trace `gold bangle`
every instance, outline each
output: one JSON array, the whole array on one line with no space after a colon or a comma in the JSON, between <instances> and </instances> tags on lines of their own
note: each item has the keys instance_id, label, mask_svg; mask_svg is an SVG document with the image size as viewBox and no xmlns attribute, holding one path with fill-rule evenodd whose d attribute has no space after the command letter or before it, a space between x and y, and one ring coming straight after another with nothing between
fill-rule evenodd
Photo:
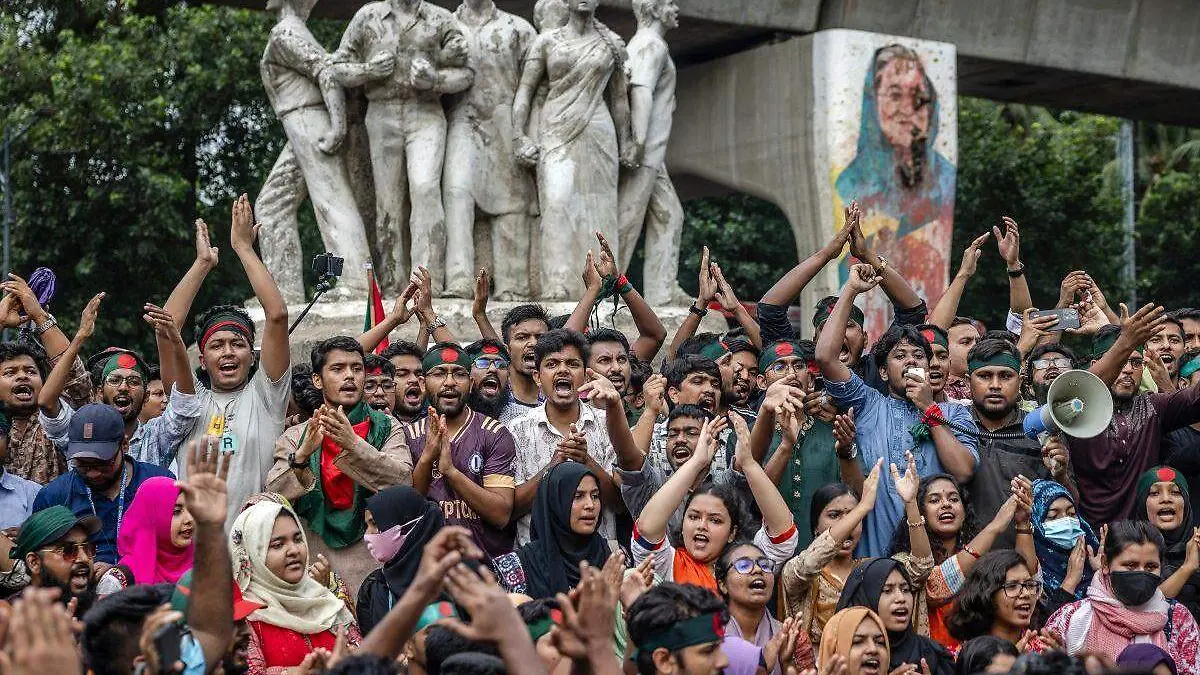
<instances>
[{"instance_id":1,"label":"gold bangle","mask_svg":"<svg viewBox=\"0 0 1200 675\"><path fill-rule=\"evenodd\" d=\"M918 522L914 523L908 523L908 529L917 529L926 526L926 520L923 515Z\"/></svg>"}]
</instances>

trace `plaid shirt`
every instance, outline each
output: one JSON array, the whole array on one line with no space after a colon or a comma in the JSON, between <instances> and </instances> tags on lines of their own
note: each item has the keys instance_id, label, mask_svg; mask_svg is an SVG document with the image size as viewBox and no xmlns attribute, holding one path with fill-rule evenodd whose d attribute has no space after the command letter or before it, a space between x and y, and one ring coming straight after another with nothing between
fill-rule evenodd
<instances>
[{"instance_id":1,"label":"plaid shirt","mask_svg":"<svg viewBox=\"0 0 1200 675\"><path fill-rule=\"evenodd\" d=\"M9 437L8 458L3 468L17 476L44 485L67 471L67 462L62 453L48 436L42 426L38 413L24 418L14 417ZM90 376L82 360L77 357L69 372L67 384L64 389L63 397L73 408L85 405L91 401L93 390ZM52 359L50 368L58 361Z\"/></svg>"}]
</instances>

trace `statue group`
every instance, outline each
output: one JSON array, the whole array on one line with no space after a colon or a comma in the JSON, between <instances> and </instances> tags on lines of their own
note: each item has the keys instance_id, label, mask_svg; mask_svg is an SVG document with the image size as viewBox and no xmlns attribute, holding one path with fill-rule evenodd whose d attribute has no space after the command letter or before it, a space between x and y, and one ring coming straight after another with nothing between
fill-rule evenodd
<instances>
[{"instance_id":1,"label":"statue group","mask_svg":"<svg viewBox=\"0 0 1200 675\"><path fill-rule=\"evenodd\" d=\"M256 203L264 257L289 301L303 300L297 214L306 197L311 200L326 250L345 259L344 293L358 293L366 283L361 267L373 261L386 290L400 290L418 265L430 270L435 293L451 297L471 297L479 260L489 260L498 299L574 299L583 292L579 269L598 232L604 234L625 269L645 228L645 287L648 302L665 304L683 298L675 282L684 213L664 163L675 105L676 73L664 35L678 24L675 0L632 0L638 29L628 44L595 17L597 0L536 0L532 24L495 6L492 0L466 0L453 12L423 0L381 0L364 5L351 20L335 52L328 53L305 26L316 0L270 0L268 8L278 13L260 64L263 86L288 139ZM374 195L374 227L361 206ZM365 99L365 113L352 115L353 103Z\"/></svg>"}]
</instances>

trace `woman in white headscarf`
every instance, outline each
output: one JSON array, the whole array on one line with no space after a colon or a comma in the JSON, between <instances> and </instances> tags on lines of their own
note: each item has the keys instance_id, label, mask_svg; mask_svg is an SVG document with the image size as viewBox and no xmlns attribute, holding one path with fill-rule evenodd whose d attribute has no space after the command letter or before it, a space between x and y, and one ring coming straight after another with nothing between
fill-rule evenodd
<instances>
[{"instance_id":1,"label":"woman in white headscarf","mask_svg":"<svg viewBox=\"0 0 1200 675\"><path fill-rule=\"evenodd\" d=\"M250 675L280 675L301 664L307 654L318 648L334 649L338 632L345 631L349 645L357 645L361 637L351 609L331 591L308 575L308 543L304 532L292 508L270 501L262 501L244 510L235 521L230 537L235 581L246 598L266 605L248 616L251 635L248 657Z\"/></svg>"}]
</instances>

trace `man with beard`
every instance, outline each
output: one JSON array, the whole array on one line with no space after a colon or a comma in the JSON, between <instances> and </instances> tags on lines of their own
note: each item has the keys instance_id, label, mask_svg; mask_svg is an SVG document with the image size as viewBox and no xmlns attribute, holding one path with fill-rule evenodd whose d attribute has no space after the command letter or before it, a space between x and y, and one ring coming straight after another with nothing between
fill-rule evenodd
<instances>
[{"instance_id":1,"label":"man with beard","mask_svg":"<svg viewBox=\"0 0 1200 675\"><path fill-rule=\"evenodd\" d=\"M1063 373L1074 368L1078 359L1072 350L1060 344L1051 343L1037 346L1030 351L1025 360L1025 395L1040 406L1046 403L1050 385Z\"/></svg>"},{"instance_id":2,"label":"man with beard","mask_svg":"<svg viewBox=\"0 0 1200 675\"><path fill-rule=\"evenodd\" d=\"M378 412L391 416L396 407L396 369L392 362L378 355L367 353L364 358L364 399L369 407Z\"/></svg>"},{"instance_id":3,"label":"man with beard","mask_svg":"<svg viewBox=\"0 0 1200 675\"><path fill-rule=\"evenodd\" d=\"M1058 434L1050 434L1044 444L1023 435L1023 423L1027 413L1020 408L1020 353L1011 343L997 339L984 339L968 353L968 370L972 393L971 415L981 432L979 439L979 460L972 480L967 485L967 498L980 522L990 522L1011 496L1011 481L1019 475L1031 480L1051 478L1064 486L1078 503L1078 494L1070 469L1066 447ZM1015 536L1011 530L1007 530L996 539L995 548L1012 548L1015 544Z\"/></svg>"},{"instance_id":4,"label":"man with beard","mask_svg":"<svg viewBox=\"0 0 1200 675\"><path fill-rule=\"evenodd\" d=\"M508 403L510 395L509 374L511 358L501 341L484 338L469 345L464 349L472 357L471 374L471 386L468 404L472 410L498 420Z\"/></svg>"},{"instance_id":5,"label":"man with beard","mask_svg":"<svg viewBox=\"0 0 1200 675\"><path fill-rule=\"evenodd\" d=\"M610 470L617 462L617 456L609 437L605 413L581 402L580 392L585 380L589 348L583 334L567 329L558 329L546 333L537 340L533 367L546 402L508 424L516 445L515 473L517 489L513 515L521 518L518 525L518 544L530 542L530 511L540 481L555 465L568 460L583 463L596 476L605 508L597 531L606 539L614 538L614 509L620 507L621 499Z\"/></svg>"},{"instance_id":6,"label":"man with beard","mask_svg":"<svg viewBox=\"0 0 1200 675\"><path fill-rule=\"evenodd\" d=\"M628 394L631 387L632 373L631 364L633 358L627 337L621 332L611 328L602 328L588 333L587 338L590 349L588 368L609 380L622 398ZM623 409L623 414L629 423L633 424L633 412L626 405Z\"/></svg>"},{"instance_id":7,"label":"man with beard","mask_svg":"<svg viewBox=\"0 0 1200 675\"><path fill-rule=\"evenodd\" d=\"M191 432L201 412L183 340L171 317L158 307L146 305L147 319L157 329L161 361L172 363L172 372L179 373L172 387L172 396L163 414L145 423L139 419L146 398L151 369L135 351L109 346L86 361L100 401L114 407L125 421L125 431L131 458L166 468L172 464L182 442ZM61 448L65 447L74 410L57 396L68 374L66 363L60 358L39 395L40 418L47 435ZM89 302L76 336L64 356L72 360L94 328L96 306Z\"/></svg>"},{"instance_id":8,"label":"man with beard","mask_svg":"<svg viewBox=\"0 0 1200 675\"><path fill-rule=\"evenodd\" d=\"M196 321L197 344L202 382L196 391L202 413L187 440L199 443L205 435L221 437L222 451L233 453L233 465L227 486L231 503L241 505L251 495L263 491L264 480L272 465L272 448L283 430L291 385L287 307L274 280L253 247L258 232L248 198L244 194L232 204L230 243L262 308L265 323L258 358L254 350L256 326L242 307L221 304L201 314ZM205 277L216 266L218 251L209 245L206 227L198 223L196 260L163 306L178 327L185 320ZM186 478L186 466L179 466L180 479ZM228 527L238 512L230 509Z\"/></svg>"},{"instance_id":9,"label":"man with beard","mask_svg":"<svg viewBox=\"0 0 1200 675\"><path fill-rule=\"evenodd\" d=\"M429 350L422 364L425 371L426 395L433 409L427 417L404 428L406 441L417 459L413 475L413 487L441 505L447 525L460 525L470 530L477 545L493 559L512 553L514 545L514 530L510 525L515 497L514 457L515 449L513 435L499 421L475 411L466 404L472 388L472 354L452 343L437 343Z\"/></svg>"},{"instance_id":10,"label":"man with beard","mask_svg":"<svg viewBox=\"0 0 1200 675\"><path fill-rule=\"evenodd\" d=\"M96 600L96 579L99 575L94 575L94 565L96 558L96 544L88 541L101 529L101 522L94 516L78 516L65 506L52 506L35 512L22 526L9 556L13 560L23 560L30 578L30 586L37 588L58 588L62 590L60 601L65 604L74 598L77 602L75 617L82 616Z\"/></svg>"},{"instance_id":11,"label":"man with beard","mask_svg":"<svg viewBox=\"0 0 1200 675\"><path fill-rule=\"evenodd\" d=\"M1093 339L1091 371L1109 386L1114 402L1114 415L1105 431L1090 439L1068 438L1067 442L1080 494L1079 511L1090 522L1107 523L1130 518L1134 511L1134 504L1129 495L1135 494L1137 480L1145 471L1161 463L1163 439L1167 433L1200 421L1200 388L1190 387L1171 393L1138 393L1145 367L1144 344L1159 331L1167 319L1162 308L1149 303L1131 317L1122 309L1122 327L1104 326Z\"/></svg>"},{"instance_id":12,"label":"man with beard","mask_svg":"<svg viewBox=\"0 0 1200 675\"><path fill-rule=\"evenodd\" d=\"M413 463L399 423L386 413L376 412L364 400L365 369L363 348L357 340L342 335L324 340L311 351L312 382L322 393L324 402L309 421L286 429L274 445L274 464L266 479L266 491L279 493L291 502L309 532L316 534L308 540L312 558L324 555L352 589L357 587L376 565L362 538L367 526L363 512L366 497L393 485L410 483Z\"/></svg>"},{"instance_id":13,"label":"man with beard","mask_svg":"<svg viewBox=\"0 0 1200 675\"><path fill-rule=\"evenodd\" d=\"M393 411L394 416L404 424L411 423L425 414L424 395L424 372L421 365L425 352L419 345L406 341L393 341L380 355L391 362L395 371L395 407Z\"/></svg>"},{"instance_id":14,"label":"man with beard","mask_svg":"<svg viewBox=\"0 0 1200 675\"><path fill-rule=\"evenodd\" d=\"M854 450L844 453L830 452L834 447L833 423L837 410L810 395L828 398L825 392L814 390L814 378L809 365L815 365L814 346L811 341L777 341L764 348L758 365L760 386L766 391L751 437L751 451L777 486L798 522L808 518L813 494L824 485L841 482L859 486L864 478ZM814 536L807 528L797 528L801 546L807 546Z\"/></svg>"},{"instance_id":15,"label":"man with beard","mask_svg":"<svg viewBox=\"0 0 1200 675\"><path fill-rule=\"evenodd\" d=\"M918 473L923 477L944 472L965 483L972 477L978 458L975 439L976 429L966 408L956 403L936 403L925 374L931 352L927 341L912 325L893 325L872 348L872 363L878 364L877 374L888 386L888 394L884 395L868 385L848 366L844 358L843 334L822 331L816 346L816 361L826 381L826 389L839 409L854 408L857 444L863 466L873 466L879 459L899 459L892 448L913 448ZM885 555L892 535L904 514L903 505L890 474L881 475L876 508L866 522L858 553L867 556ZM844 325L849 318L856 298L880 283L879 275L868 265L854 265L850 277L828 319L835 326Z\"/></svg>"},{"instance_id":16,"label":"man with beard","mask_svg":"<svg viewBox=\"0 0 1200 675\"><path fill-rule=\"evenodd\" d=\"M125 421L115 408L102 402L82 406L72 417L65 455L74 469L50 482L37 495L32 508L37 511L56 505L68 506L78 517L95 516L102 523L98 543L97 562L110 566L117 562L117 537L122 519L137 490L144 481L156 476L174 477L167 469L127 457L128 441L125 435Z\"/></svg>"},{"instance_id":17,"label":"man with beard","mask_svg":"<svg viewBox=\"0 0 1200 675\"><path fill-rule=\"evenodd\" d=\"M1181 360L1185 350L1185 330L1182 321L1169 314L1167 320L1156 333L1147 340L1145 347L1145 359L1157 357L1166 370L1166 375L1172 385L1171 391L1181 387L1178 381ZM1168 391L1165 387L1159 391Z\"/></svg>"},{"instance_id":18,"label":"man with beard","mask_svg":"<svg viewBox=\"0 0 1200 675\"><path fill-rule=\"evenodd\" d=\"M753 422L759 391L759 359L762 352L747 339L739 337L715 341L701 350L700 355L716 361L722 370L722 404L737 411L749 421Z\"/></svg>"},{"instance_id":19,"label":"man with beard","mask_svg":"<svg viewBox=\"0 0 1200 675\"><path fill-rule=\"evenodd\" d=\"M535 347L538 339L550 329L551 318L544 308L534 303L514 307L505 316L501 325L501 336L513 360L509 370L510 395L508 403L499 418L506 426L542 403L543 397L535 377Z\"/></svg>"},{"instance_id":20,"label":"man with beard","mask_svg":"<svg viewBox=\"0 0 1200 675\"><path fill-rule=\"evenodd\" d=\"M1200 309L1190 308L1186 308L1175 311L1173 315L1183 325L1184 331L1184 347L1187 352L1191 352L1200 351Z\"/></svg>"},{"instance_id":21,"label":"man with beard","mask_svg":"<svg viewBox=\"0 0 1200 675\"><path fill-rule=\"evenodd\" d=\"M266 605L246 598L238 585L235 582L232 586L232 605L233 637L231 646L221 656L213 675L246 675L249 671L248 654L251 635L251 629L247 620L250 614L266 607ZM177 582L170 601L171 610L188 616L193 590L196 586L193 571L188 571Z\"/></svg>"},{"instance_id":22,"label":"man with beard","mask_svg":"<svg viewBox=\"0 0 1200 675\"><path fill-rule=\"evenodd\" d=\"M238 596L232 573L234 569L224 531L228 508L227 476L233 457L219 450L219 439L207 438L198 444L192 443L185 459L189 480L178 483L184 505L195 521L193 568L179 583L190 585L186 622L190 633L180 638L179 659L184 665L183 673L214 672L214 667L226 666L226 673L245 673L247 669L228 656L237 649L234 640L235 606L229 599ZM175 671L171 664L162 664L156 639L161 629L186 619L183 613L166 605L179 588L166 584L135 585L103 598L84 617L80 645L88 671L94 675L128 675L135 672L161 673Z\"/></svg>"},{"instance_id":23,"label":"man with beard","mask_svg":"<svg viewBox=\"0 0 1200 675\"><path fill-rule=\"evenodd\" d=\"M715 417L724 415L725 411L721 403L723 395L722 372L717 362L699 355L687 355L668 362L664 365L662 374L665 378L665 386L662 401L646 400L647 408L663 414L676 405L694 405L706 410ZM645 460L655 463L662 472L670 474L673 470L667 456L667 421L658 421L654 425L650 440L650 450ZM727 428L718 435L719 446L711 466L721 469L730 468L733 457L734 438L732 429Z\"/></svg>"},{"instance_id":24,"label":"man with beard","mask_svg":"<svg viewBox=\"0 0 1200 675\"><path fill-rule=\"evenodd\" d=\"M967 354L978 342L982 338L974 320L966 317L954 317L948 330L949 345L948 349L950 362L944 388L947 398L955 400L968 400L970 396L970 384L968 380L967 365Z\"/></svg>"}]
</instances>

